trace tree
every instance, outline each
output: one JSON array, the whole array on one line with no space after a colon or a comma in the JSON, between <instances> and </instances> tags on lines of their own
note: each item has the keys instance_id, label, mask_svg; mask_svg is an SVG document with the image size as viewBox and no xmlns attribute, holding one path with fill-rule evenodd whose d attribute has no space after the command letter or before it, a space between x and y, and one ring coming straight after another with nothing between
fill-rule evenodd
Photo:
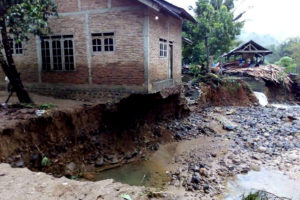
<instances>
[{"instance_id":1,"label":"tree","mask_svg":"<svg viewBox=\"0 0 300 200\"><path fill-rule=\"evenodd\" d=\"M291 58L287 56L286 56L284 57L283 57L277 62L275 64L285 68L285 71L289 73L294 73L296 72L296 68L297 66L293 59L294 58Z\"/></svg>"},{"instance_id":2,"label":"tree","mask_svg":"<svg viewBox=\"0 0 300 200\"><path fill-rule=\"evenodd\" d=\"M198 0L196 4L196 8L194 10L196 15L196 19L197 23L195 24L185 21L183 25L183 36L188 38L194 42L193 46L184 44L183 55L183 62L187 64L193 63L196 64L202 64L206 66L206 72L208 69L209 62L211 54L217 57L230 50L235 39L237 35L239 35L243 26L243 22L239 22L236 20L234 20L234 13L233 15L234 4L233 0Z\"/></svg>"},{"instance_id":3,"label":"tree","mask_svg":"<svg viewBox=\"0 0 300 200\"><path fill-rule=\"evenodd\" d=\"M20 75L17 70L14 61L12 54L10 43L11 40L15 40L17 44L18 43L29 39L32 35L42 35L48 33L50 30L47 23L49 16L57 15L56 6L52 0L0 0L0 29L1 33L0 54L0 64L5 74L8 78L12 87L14 92L16 92L18 98L21 103L33 103L28 93L25 89L20 78Z\"/></svg>"},{"instance_id":4,"label":"tree","mask_svg":"<svg viewBox=\"0 0 300 200\"><path fill-rule=\"evenodd\" d=\"M289 68L294 72L296 71L296 67L300 68L300 37L295 37L297 38L291 38L286 41L278 46L272 45L268 48L274 53L267 57L267 60L271 63L275 63L281 65L279 60L284 57L283 62L287 61L287 58L285 57L288 57L293 60L293 63L297 66L291 67L291 66L287 68Z\"/></svg>"}]
</instances>

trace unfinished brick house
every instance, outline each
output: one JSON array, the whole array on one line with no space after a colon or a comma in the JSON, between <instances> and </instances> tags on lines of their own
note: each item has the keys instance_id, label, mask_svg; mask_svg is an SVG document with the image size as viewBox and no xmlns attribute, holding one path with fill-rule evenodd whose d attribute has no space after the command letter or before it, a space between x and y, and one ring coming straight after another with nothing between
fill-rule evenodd
<instances>
[{"instance_id":1,"label":"unfinished brick house","mask_svg":"<svg viewBox=\"0 0 300 200\"><path fill-rule=\"evenodd\" d=\"M98 98L104 92L108 92L114 95L125 92L130 93L152 93L175 85L181 82L181 71L182 25L183 19L194 21L193 17L188 14L184 9L175 6L163 0L56 0L60 17L51 19L49 23L53 34L42 38L37 37L21 44L16 44L12 40L12 46L17 67L27 88L32 91L61 96L88 94ZM0 81L4 80L4 74L0 73Z\"/></svg>"}]
</instances>

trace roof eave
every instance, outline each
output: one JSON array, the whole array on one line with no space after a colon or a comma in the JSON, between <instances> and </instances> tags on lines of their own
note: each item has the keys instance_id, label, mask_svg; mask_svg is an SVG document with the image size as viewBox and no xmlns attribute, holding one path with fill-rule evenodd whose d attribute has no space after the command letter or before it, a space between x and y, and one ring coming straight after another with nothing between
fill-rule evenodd
<instances>
[{"instance_id":1,"label":"roof eave","mask_svg":"<svg viewBox=\"0 0 300 200\"><path fill-rule=\"evenodd\" d=\"M196 20L186 11L182 8L176 6L170 3L163 0L137 0L140 2L157 11L163 10L169 13L173 16L179 19L185 19L190 21L194 23L196 23ZM171 7L173 8L170 8Z\"/></svg>"}]
</instances>

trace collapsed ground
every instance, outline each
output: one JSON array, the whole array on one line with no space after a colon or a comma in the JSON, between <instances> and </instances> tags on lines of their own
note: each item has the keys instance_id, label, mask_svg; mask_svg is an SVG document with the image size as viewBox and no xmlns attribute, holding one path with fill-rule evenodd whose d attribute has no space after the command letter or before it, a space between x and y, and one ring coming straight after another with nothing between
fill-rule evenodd
<instances>
[{"instance_id":1,"label":"collapsed ground","mask_svg":"<svg viewBox=\"0 0 300 200\"><path fill-rule=\"evenodd\" d=\"M1 149L1 161L9 163L16 167L26 166L35 171L43 171L57 176L66 175L71 178L78 175L82 175L87 179L94 179L93 174L87 173L92 168L103 169L117 166L143 158L152 158L151 154L159 149L166 147L167 143L174 141L176 149L164 166L171 179L170 183L163 188L163 192L142 187L133 187L108 181L94 183L86 182L78 182L65 179L54 179L44 174L30 172L25 169L12 169L4 164L0 164L0 194L9 200L12 196L16 199L23 199L22 195L15 194L14 190L26 193L28 199L75 199L120 199L121 194L129 194L134 199L218 199L225 191L224 184L228 177L265 167L272 167L291 174L295 178L299 178L299 138L300 127L299 116L299 108L278 109L273 107L262 108L257 106L253 107L223 107L202 109L202 105L192 107L192 112L186 117L186 110L178 95L171 93L171 97L165 98L163 94L151 96L151 100L139 96L114 106L92 106L81 102L72 104L69 111L66 104L60 108L56 108L45 115L37 118L35 109L22 109L16 108L2 109L0 113L9 120L15 120L15 124L6 123L2 120ZM52 161L50 166L41 166L41 161L46 155ZM225 87L231 91L246 94L240 86L233 90L229 87ZM254 97L250 95L244 98L245 105L249 105ZM236 103L240 97L235 97L231 102ZM213 101L217 105L223 101ZM142 106L136 102L143 102ZM162 106L156 108L157 103ZM31 126L38 123L40 126ZM134 123L129 123L133 119Z\"/></svg>"}]
</instances>

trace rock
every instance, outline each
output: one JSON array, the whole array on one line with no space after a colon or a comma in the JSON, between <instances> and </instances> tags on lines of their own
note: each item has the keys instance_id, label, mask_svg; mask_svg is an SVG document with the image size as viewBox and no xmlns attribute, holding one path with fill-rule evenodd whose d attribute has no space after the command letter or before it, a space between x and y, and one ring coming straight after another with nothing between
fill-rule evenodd
<instances>
[{"instance_id":1,"label":"rock","mask_svg":"<svg viewBox=\"0 0 300 200\"><path fill-rule=\"evenodd\" d=\"M241 171L242 174L247 174L250 170L250 168L248 167L243 167Z\"/></svg>"},{"instance_id":2,"label":"rock","mask_svg":"<svg viewBox=\"0 0 300 200\"><path fill-rule=\"evenodd\" d=\"M232 125L228 124L226 124L222 127L226 130L231 131L235 130L236 127Z\"/></svg>"},{"instance_id":3,"label":"rock","mask_svg":"<svg viewBox=\"0 0 300 200\"><path fill-rule=\"evenodd\" d=\"M299 141L300 139L300 132L299 132L295 134L296 137Z\"/></svg>"},{"instance_id":4,"label":"rock","mask_svg":"<svg viewBox=\"0 0 300 200\"><path fill-rule=\"evenodd\" d=\"M201 180L198 176L193 176L191 180L191 183L195 183L198 184L202 181Z\"/></svg>"},{"instance_id":5,"label":"rock","mask_svg":"<svg viewBox=\"0 0 300 200\"><path fill-rule=\"evenodd\" d=\"M16 167L21 168L24 166L24 161L23 160L19 160L15 165Z\"/></svg>"},{"instance_id":6,"label":"rock","mask_svg":"<svg viewBox=\"0 0 300 200\"><path fill-rule=\"evenodd\" d=\"M118 155L115 155L112 160L111 162L112 164L116 164L120 162L120 159L116 156Z\"/></svg>"},{"instance_id":7,"label":"rock","mask_svg":"<svg viewBox=\"0 0 300 200\"><path fill-rule=\"evenodd\" d=\"M287 155L288 159L289 159L293 161L298 160L300 157L300 156L297 155L293 153L294 154L291 154Z\"/></svg>"},{"instance_id":8,"label":"rock","mask_svg":"<svg viewBox=\"0 0 300 200\"><path fill-rule=\"evenodd\" d=\"M269 137L271 135L269 133L265 133L264 135L265 137Z\"/></svg>"},{"instance_id":9,"label":"rock","mask_svg":"<svg viewBox=\"0 0 300 200\"><path fill-rule=\"evenodd\" d=\"M193 184L192 186L194 190L200 190L200 186L196 184Z\"/></svg>"},{"instance_id":10,"label":"rock","mask_svg":"<svg viewBox=\"0 0 300 200\"><path fill-rule=\"evenodd\" d=\"M182 140L183 139L183 135L180 133L176 133L175 138L177 140Z\"/></svg>"},{"instance_id":11,"label":"rock","mask_svg":"<svg viewBox=\"0 0 300 200\"><path fill-rule=\"evenodd\" d=\"M190 169L192 169L192 171L197 172L199 172L200 168L200 166L199 168L196 164L196 166L194 166Z\"/></svg>"},{"instance_id":12,"label":"rock","mask_svg":"<svg viewBox=\"0 0 300 200\"><path fill-rule=\"evenodd\" d=\"M83 173L82 177L83 175L83 179L84 177L86 180L93 181L95 180L95 177L93 173L85 172L87 173Z\"/></svg>"},{"instance_id":13,"label":"rock","mask_svg":"<svg viewBox=\"0 0 300 200\"><path fill-rule=\"evenodd\" d=\"M261 145L258 149L259 152L261 153L265 153L267 150L267 148L262 146Z\"/></svg>"},{"instance_id":14,"label":"rock","mask_svg":"<svg viewBox=\"0 0 300 200\"><path fill-rule=\"evenodd\" d=\"M188 186L187 189L187 191L191 191L192 192L193 191L193 187L192 186Z\"/></svg>"},{"instance_id":15,"label":"rock","mask_svg":"<svg viewBox=\"0 0 300 200\"><path fill-rule=\"evenodd\" d=\"M260 171L260 166L259 166L255 164L250 164L250 169L254 171Z\"/></svg>"},{"instance_id":16,"label":"rock","mask_svg":"<svg viewBox=\"0 0 300 200\"><path fill-rule=\"evenodd\" d=\"M65 166L65 175L74 175L76 173L77 169L77 165L74 163L73 162L69 163L69 164Z\"/></svg>"},{"instance_id":17,"label":"rock","mask_svg":"<svg viewBox=\"0 0 300 200\"><path fill-rule=\"evenodd\" d=\"M208 185L204 185L203 188L204 192L207 193L209 192L210 188L210 186Z\"/></svg>"},{"instance_id":18,"label":"rock","mask_svg":"<svg viewBox=\"0 0 300 200\"><path fill-rule=\"evenodd\" d=\"M103 157L99 158L98 158L95 164L96 167L100 167L104 165L104 161Z\"/></svg>"},{"instance_id":19,"label":"rock","mask_svg":"<svg viewBox=\"0 0 300 200\"><path fill-rule=\"evenodd\" d=\"M6 174L5 173L0 171L0 176L5 176Z\"/></svg>"},{"instance_id":20,"label":"rock","mask_svg":"<svg viewBox=\"0 0 300 200\"><path fill-rule=\"evenodd\" d=\"M208 176L207 172L205 168L201 168L199 171L201 176L203 176L207 177Z\"/></svg>"}]
</instances>

